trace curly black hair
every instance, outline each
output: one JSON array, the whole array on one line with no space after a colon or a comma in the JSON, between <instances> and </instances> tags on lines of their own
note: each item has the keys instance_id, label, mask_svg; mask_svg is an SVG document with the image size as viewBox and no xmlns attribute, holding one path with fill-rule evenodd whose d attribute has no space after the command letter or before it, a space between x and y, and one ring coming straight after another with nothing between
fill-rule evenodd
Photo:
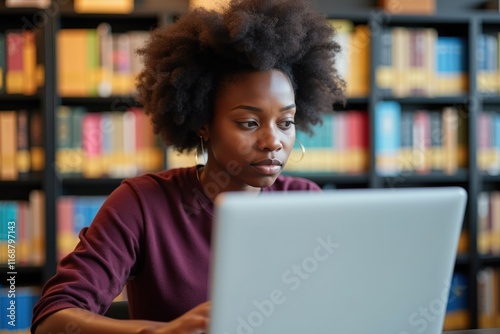
<instances>
[{"instance_id":1,"label":"curly black hair","mask_svg":"<svg viewBox=\"0 0 500 334\"><path fill-rule=\"evenodd\" d=\"M321 121L321 113L332 111L335 102L344 100L345 84L334 67L336 54L340 51L340 46L334 39L334 31L323 15L313 9L308 0L233 0L221 11L210 11L199 8L184 14L174 24L154 30L144 48L138 51L144 62L144 69L138 76L138 90L137 101L143 105L147 114L151 116L155 132L161 135L165 143L181 152L195 149L199 142L198 130L211 120L214 96L222 81L231 74L247 70L265 71L272 69L279 69L288 75L294 88L297 110L295 120L299 129L311 133L311 126Z\"/></svg>"}]
</instances>

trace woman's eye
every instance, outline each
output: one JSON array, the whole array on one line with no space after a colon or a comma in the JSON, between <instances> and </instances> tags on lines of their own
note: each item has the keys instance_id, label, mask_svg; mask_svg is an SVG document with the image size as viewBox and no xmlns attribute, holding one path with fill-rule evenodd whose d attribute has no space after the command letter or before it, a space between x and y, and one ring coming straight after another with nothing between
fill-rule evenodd
<instances>
[{"instance_id":1,"label":"woman's eye","mask_svg":"<svg viewBox=\"0 0 500 334\"><path fill-rule=\"evenodd\" d=\"M246 121L244 122L239 122L239 123L243 128L250 129L254 128L258 126L258 123L255 121Z\"/></svg>"},{"instance_id":2,"label":"woman's eye","mask_svg":"<svg viewBox=\"0 0 500 334\"><path fill-rule=\"evenodd\" d=\"M279 126L283 129L290 129L295 123L295 122L291 120L286 120L288 121L284 121L279 124Z\"/></svg>"}]
</instances>

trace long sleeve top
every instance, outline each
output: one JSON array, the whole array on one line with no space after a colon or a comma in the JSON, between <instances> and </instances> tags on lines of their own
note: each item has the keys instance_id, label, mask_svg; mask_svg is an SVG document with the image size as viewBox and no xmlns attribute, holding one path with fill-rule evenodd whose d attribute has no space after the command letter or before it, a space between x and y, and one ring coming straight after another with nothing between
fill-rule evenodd
<instances>
[{"instance_id":1,"label":"long sleeve top","mask_svg":"<svg viewBox=\"0 0 500 334\"><path fill-rule=\"evenodd\" d=\"M212 223L214 211L214 204L205 194L196 176L196 167L174 169L127 179L109 196L88 228L83 228L79 235L80 240L74 251L60 261L55 275L44 286L41 298L33 309L32 329L33 333L41 320L54 312L67 308L82 308L95 313L104 314L113 300L126 286L131 318L159 321L171 321L195 306L207 300ZM263 188L262 192L304 190L320 190L316 183L300 178L280 176L271 187Z\"/></svg>"}]
</instances>

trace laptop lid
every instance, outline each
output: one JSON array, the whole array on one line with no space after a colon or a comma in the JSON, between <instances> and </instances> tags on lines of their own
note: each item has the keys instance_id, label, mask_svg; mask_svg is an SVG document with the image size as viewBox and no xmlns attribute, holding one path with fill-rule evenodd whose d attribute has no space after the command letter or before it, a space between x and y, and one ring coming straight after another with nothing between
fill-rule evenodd
<instances>
[{"instance_id":1,"label":"laptop lid","mask_svg":"<svg viewBox=\"0 0 500 334\"><path fill-rule=\"evenodd\" d=\"M443 188L375 189L310 192L267 193L257 196L241 193L226 193L216 200L216 220L214 226L210 290L212 305L209 333L215 334L338 333L364 334L368 333L401 334L441 333L466 203L466 193L461 187Z\"/></svg>"}]
</instances>

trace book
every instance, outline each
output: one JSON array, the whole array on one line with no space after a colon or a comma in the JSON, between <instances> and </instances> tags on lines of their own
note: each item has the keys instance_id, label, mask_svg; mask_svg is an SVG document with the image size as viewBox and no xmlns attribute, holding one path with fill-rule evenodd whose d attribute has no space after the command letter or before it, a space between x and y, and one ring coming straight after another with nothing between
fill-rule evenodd
<instances>
[{"instance_id":1,"label":"book","mask_svg":"<svg viewBox=\"0 0 500 334\"><path fill-rule=\"evenodd\" d=\"M32 190L29 195L29 221L31 222L32 234L32 251L30 261L34 266L43 266L46 260L45 255L46 250L45 243L46 240L45 235L45 196L42 190Z\"/></svg>"},{"instance_id":2,"label":"book","mask_svg":"<svg viewBox=\"0 0 500 334\"><path fill-rule=\"evenodd\" d=\"M489 205L490 207L489 194L483 191L478 196L477 201L478 213L477 236L477 250L478 254L485 255L489 254L491 249L491 241L490 224Z\"/></svg>"},{"instance_id":3,"label":"book","mask_svg":"<svg viewBox=\"0 0 500 334\"><path fill-rule=\"evenodd\" d=\"M25 40L22 32L18 31L8 31L5 36L6 52L6 92L9 94L22 94L24 91L24 62L25 64L24 56Z\"/></svg>"},{"instance_id":4,"label":"book","mask_svg":"<svg viewBox=\"0 0 500 334\"><path fill-rule=\"evenodd\" d=\"M42 9L47 8L50 6L51 2L50 0L6 0L5 2L5 6L9 8L25 7L42 8Z\"/></svg>"},{"instance_id":5,"label":"book","mask_svg":"<svg viewBox=\"0 0 500 334\"><path fill-rule=\"evenodd\" d=\"M7 69L6 66L6 51L5 40L5 36L4 34L0 32L0 94L6 93L5 92L6 88L5 79Z\"/></svg>"},{"instance_id":6,"label":"book","mask_svg":"<svg viewBox=\"0 0 500 334\"><path fill-rule=\"evenodd\" d=\"M98 72L96 80L98 97L109 97L112 93L113 65L113 46L111 25L107 23L100 23L97 27L96 31L97 35L98 50Z\"/></svg>"},{"instance_id":7,"label":"book","mask_svg":"<svg viewBox=\"0 0 500 334\"><path fill-rule=\"evenodd\" d=\"M99 0L74 0L74 8L75 12L80 13L129 13L133 11L134 7L134 0L105 0L107 1Z\"/></svg>"},{"instance_id":8,"label":"book","mask_svg":"<svg viewBox=\"0 0 500 334\"><path fill-rule=\"evenodd\" d=\"M430 151L430 137L430 116L428 111L424 110L416 110L413 115L414 116L413 123L413 163L415 172L422 174L423 173L429 173L431 168Z\"/></svg>"},{"instance_id":9,"label":"book","mask_svg":"<svg viewBox=\"0 0 500 334\"><path fill-rule=\"evenodd\" d=\"M0 180L15 180L18 178L17 157L17 113L14 111L0 111L0 163Z\"/></svg>"},{"instance_id":10,"label":"book","mask_svg":"<svg viewBox=\"0 0 500 334\"><path fill-rule=\"evenodd\" d=\"M17 145L16 160L18 176L20 179L28 177L31 169L30 161L29 128L28 110L18 110L17 113L17 138L16 143Z\"/></svg>"},{"instance_id":11,"label":"book","mask_svg":"<svg viewBox=\"0 0 500 334\"><path fill-rule=\"evenodd\" d=\"M104 176L104 167L102 164L102 150L103 136L101 129L102 113L88 113L83 116L81 133L82 131L82 144L84 159L83 170L82 170L84 178L98 178Z\"/></svg>"},{"instance_id":12,"label":"book","mask_svg":"<svg viewBox=\"0 0 500 334\"><path fill-rule=\"evenodd\" d=\"M467 61L467 55L466 42L464 38L452 36L438 36L436 41L435 52L435 59L436 63L435 68L435 83L436 95L455 95L464 94L468 88Z\"/></svg>"},{"instance_id":13,"label":"book","mask_svg":"<svg viewBox=\"0 0 500 334\"><path fill-rule=\"evenodd\" d=\"M479 91L485 94L497 94L499 89L498 74L498 40L497 35L483 33L478 37L477 56L477 86Z\"/></svg>"},{"instance_id":14,"label":"book","mask_svg":"<svg viewBox=\"0 0 500 334\"><path fill-rule=\"evenodd\" d=\"M483 112L485 111L479 113L477 124L478 135L477 160L478 168L482 171L487 171L491 167L490 165L492 162L492 157L493 147L491 141L491 128L490 124L495 123L492 120L492 112Z\"/></svg>"},{"instance_id":15,"label":"book","mask_svg":"<svg viewBox=\"0 0 500 334\"><path fill-rule=\"evenodd\" d=\"M450 286L448 300L446 310L446 315L443 327L443 330L457 330L469 328L470 319L470 315L468 299L468 290L469 284L466 275L460 272L454 272L452 278Z\"/></svg>"},{"instance_id":16,"label":"book","mask_svg":"<svg viewBox=\"0 0 500 334\"><path fill-rule=\"evenodd\" d=\"M430 15L436 12L436 0L422 0L418 1L410 0L378 0L379 7L388 12L395 15L402 14L419 14Z\"/></svg>"},{"instance_id":17,"label":"book","mask_svg":"<svg viewBox=\"0 0 500 334\"><path fill-rule=\"evenodd\" d=\"M383 101L377 103L375 107L375 122L374 126L375 136L375 155L377 172L381 175L396 175L399 171L399 162L398 164L401 137L400 133L401 129L401 106L396 101Z\"/></svg>"},{"instance_id":18,"label":"book","mask_svg":"<svg viewBox=\"0 0 500 334\"><path fill-rule=\"evenodd\" d=\"M392 96L392 89L394 85L393 62L393 46L392 33L391 28L387 27L383 27L381 30L380 44L379 48L380 56L380 63L375 72L376 80L378 86L384 96Z\"/></svg>"},{"instance_id":19,"label":"book","mask_svg":"<svg viewBox=\"0 0 500 334\"><path fill-rule=\"evenodd\" d=\"M352 33L354 29L354 25L352 21L346 20L332 19L327 22L336 30L335 41L340 45L341 49L339 53L337 54L335 59L336 63L336 67L339 75L342 79L346 81L346 93L349 97L350 91L350 85L349 81L350 75L350 58L352 42Z\"/></svg>"},{"instance_id":20,"label":"book","mask_svg":"<svg viewBox=\"0 0 500 334\"><path fill-rule=\"evenodd\" d=\"M443 171L445 162L444 160L443 139L442 120L441 111L431 111L430 114L430 164L431 170L436 171Z\"/></svg>"},{"instance_id":21,"label":"book","mask_svg":"<svg viewBox=\"0 0 500 334\"><path fill-rule=\"evenodd\" d=\"M347 114L346 132L347 140L346 144L347 148L347 155L346 160L347 166L346 171L349 173L358 173L367 172L369 160L368 156L369 144L369 134L368 113L364 111L350 110Z\"/></svg>"},{"instance_id":22,"label":"book","mask_svg":"<svg viewBox=\"0 0 500 334\"><path fill-rule=\"evenodd\" d=\"M29 120L29 132L30 154L30 160L31 172L34 174L41 174L45 167L45 153L43 127L43 119L40 111L35 111L30 113Z\"/></svg>"},{"instance_id":23,"label":"book","mask_svg":"<svg viewBox=\"0 0 500 334\"><path fill-rule=\"evenodd\" d=\"M393 96L400 97L408 96L410 93L410 88L408 80L408 74L410 63L409 64L410 59L409 55L410 51L410 29L403 27L396 27L391 30L393 43L392 49L393 71L394 78L392 90Z\"/></svg>"},{"instance_id":24,"label":"book","mask_svg":"<svg viewBox=\"0 0 500 334\"><path fill-rule=\"evenodd\" d=\"M401 128L400 137L401 135L400 144L399 156L398 161L400 171L404 171L413 172L415 164L413 160L413 129L414 131L413 122L414 116L412 111L404 110L401 114Z\"/></svg>"},{"instance_id":25,"label":"book","mask_svg":"<svg viewBox=\"0 0 500 334\"><path fill-rule=\"evenodd\" d=\"M367 96L369 92L370 88L369 84L370 80L370 50L371 44L370 31L368 25L357 25L351 34L348 59L349 59L349 68L347 78L347 95L351 97Z\"/></svg>"},{"instance_id":26,"label":"book","mask_svg":"<svg viewBox=\"0 0 500 334\"><path fill-rule=\"evenodd\" d=\"M61 96L72 96L74 97L89 96L91 91L91 78L87 64L89 55L88 54L90 29L60 29L57 34L57 65L58 67L57 72L58 88Z\"/></svg>"},{"instance_id":27,"label":"book","mask_svg":"<svg viewBox=\"0 0 500 334\"><path fill-rule=\"evenodd\" d=\"M445 174L454 174L458 169L458 129L459 119L458 112L457 108L451 106L443 108L442 115L442 120L443 136L442 140L443 144L444 160L445 161L444 170Z\"/></svg>"}]
</instances>

